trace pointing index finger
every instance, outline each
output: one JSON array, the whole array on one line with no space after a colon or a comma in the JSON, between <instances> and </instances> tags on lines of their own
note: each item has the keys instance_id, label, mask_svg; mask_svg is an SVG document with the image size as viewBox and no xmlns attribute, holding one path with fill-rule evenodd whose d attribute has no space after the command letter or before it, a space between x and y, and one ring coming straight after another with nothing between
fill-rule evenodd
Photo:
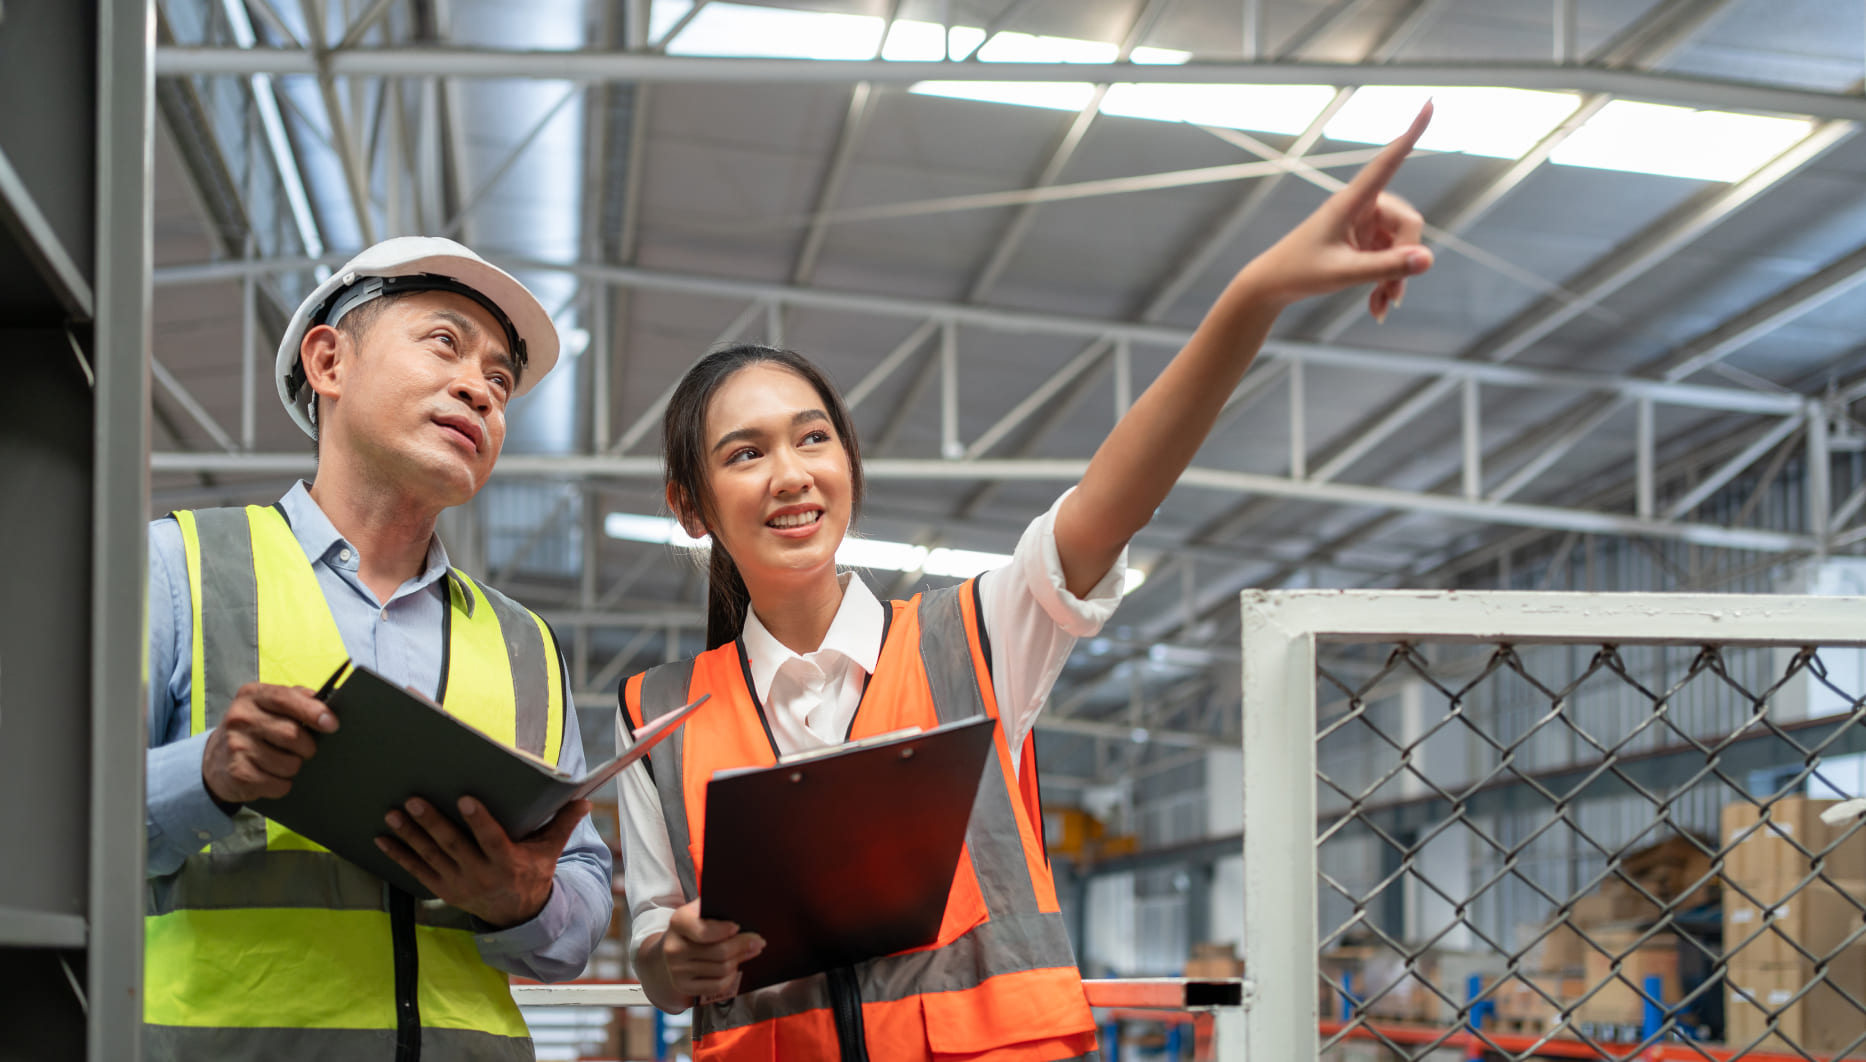
<instances>
[{"instance_id":1,"label":"pointing index finger","mask_svg":"<svg viewBox=\"0 0 1866 1062\"><path fill-rule=\"evenodd\" d=\"M1413 149L1429 125L1434 109L1432 101L1428 100L1421 108L1408 130L1389 144L1355 176L1346 190L1350 206L1357 207L1373 201L1386 187Z\"/></svg>"}]
</instances>

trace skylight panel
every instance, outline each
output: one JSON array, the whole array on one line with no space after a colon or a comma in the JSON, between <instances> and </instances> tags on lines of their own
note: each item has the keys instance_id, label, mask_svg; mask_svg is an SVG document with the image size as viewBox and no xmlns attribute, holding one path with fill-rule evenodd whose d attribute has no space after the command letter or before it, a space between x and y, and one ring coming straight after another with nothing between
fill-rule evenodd
<instances>
[{"instance_id":1,"label":"skylight panel","mask_svg":"<svg viewBox=\"0 0 1866 1062\"><path fill-rule=\"evenodd\" d=\"M1737 181L1747 176L1812 132L1812 122L1805 119L1777 118L1619 100L1610 103L1554 150L1550 157L1553 163L1713 181Z\"/></svg>"},{"instance_id":2,"label":"skylight panel","mask_svg":"<svg viewBox=\"0 0 1866 1062\"><path fill-rule=\"evenodd\" d=\"M987 82L965 81L923 81L913 85L909 91L915 94L1069 111L1078 111L1088 104L1093 95L1094 85L1080 82Z\"/></svg>"},{"instance_id":3,"label":"skylight panel","mask_svg":"<svg viewBox=\"0 0 1866 1062\"><path fill-rule=\"evenodd\" d=\"M1428 98L1434 102L1433 121L1418 145L1420 149L1510 159L1520 158L1570 116L1580 105L1580 97L1573 93L1485 87L1368 86L1359 89L1328 124L1323 135L1338 141L1378 144L1391 140L1395 130L1406 128Z\"/></svg>"},{"instance_id":4,"label":"skylight panel","mask_svg":"<svg viewBox=\"0 0 1866 1062\"><path fill-rule=\"evenodd\" d=\"M881 41L883 22L879 17L786 9L722 2L709 3L666 48L669 55L722 56L835 60L865 60L873 58Z\"/></svg>"},{"instance_id":5,"label":"skylight panel","mask_svg":"<svg viewBox=\"0 0 1866 1062\"><path fill-rule=\"evenodd\" d=\"M1112 86L1100 108L1102 114L1294 135L1306 129L1335 96L1334 88L1322 85L1252 85L1140 84L1126 83Z\"/></svg>"},{"instance_id":6,"label":"skylight panel","mask_svg":"<svg viewBox=\"0 0 1866 1062\"><path fill-rule=\"evenodd\" d=\"M898 20L892 25L880 57L890 61L942 61L950 57L955 60L965 58L984 40L984 30L978 27L954 26L943 37L941 24L912 20Z\"/></svg>"},{"instance_id":7,"label":"skylight panel","mask_svg":"<svg viewBox=\"0 0 1866 1062\"><path fill-rule=\"evenodd\" d=\"M1130 54L1130 61L1137 64L1158 65L1177 65L1187 63L1193 55L1190 51L1143 46L1134 48Z\"/></svg>"},{"instance_id":8,"label":"skylight panel","mask_svg":"<svg viewBox=\"0 0 1866 1062\"><path fill-rule=\"evenodd\" d=\"M650 9L648 40L656 42L663 40L671 29L692 8L693 0L653 0Z\"/></svg>"},{"instance_id":9,"label":"skylight panel","mask_svg":"<svg viewBox=\"0 0 1866 1062\"><path fill-rule=\"evenodd\" d=\"M988 62L1049 63L1112 63L1118 59L1119 47L1112 43L1000 31L979 50L978 59Z\"/></svg>"}]
</instances>

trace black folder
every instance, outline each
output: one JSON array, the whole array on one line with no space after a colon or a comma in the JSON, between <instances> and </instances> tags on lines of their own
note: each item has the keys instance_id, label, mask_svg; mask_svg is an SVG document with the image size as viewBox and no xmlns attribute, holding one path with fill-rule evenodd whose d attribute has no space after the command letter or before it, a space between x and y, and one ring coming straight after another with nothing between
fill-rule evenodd
<instances>
[{"instance_id":1,"label":"black folder","mask_svg":"<svg viewBox=\"0 0 1866 1062\"><path fill-rule=\"evenodd\" d=\"M575 778L551 763L500 743L447 713L439 704L347 661L317 694L340 720L337 732L315 735L317 753L305 762L286 797L251 801L248 806L422 900L434 895L374 844L377 836L391 836L384 815L418 795L465 831L457 810L457 799L469 795L480 801L514 838L527 836L546 824L567 802L587 796L675 730L706 697L661 716L640 728L629 750Z\"/></svg>"},{"instance_id":2,"label":"black folder","mask_svg":"<svg viewBox=\"0 0 1866 1062\"><path fill-rule=\"evenodd\" d=\"M766 950L742 966L741 993L932 943L936 939L997 723L985 716L885 740L872 739L766 769L721 771L708 783L704 851L700 889L702 918L730 921L765 938Z\"/></svg>"}]
</instances>

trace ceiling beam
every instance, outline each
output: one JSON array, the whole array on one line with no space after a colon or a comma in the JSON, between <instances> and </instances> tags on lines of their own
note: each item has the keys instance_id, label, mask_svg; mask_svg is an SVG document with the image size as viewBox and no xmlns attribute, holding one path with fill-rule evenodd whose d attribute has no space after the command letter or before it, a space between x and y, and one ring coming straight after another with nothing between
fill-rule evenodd
<instances>
[{"instance_id":1,"label":"ceiling beam","mask_svg":"<svg viewBox=\"0 0 1866 1062\"><path fill-rule=\"evenodd\" d=\"M774 84L910 84L924 80L1022 82L1054 82L1063 71L1071 82L1158 84L1271 84L1492 86L1605 93L1620 97L1693 106L1754 110L1840 120L1866 120L1866 99L1846 93L1808 90L1754 82L1549 63L1474 63L1412 62L1371 65L1309 62L1252 63L1209 59L1177 65L1129 63L953 63L938 61L836 61L678 56L590 50L532 51L471 48L362 48L322 52L280 48L242 48L169 45L156 50L156 76L269 74L338 77L442 76L468 78L528 78L554 80Z\"/></svg>"},{"instance_id":2,"label":"ceiling beam","mask_svg":"<svg viewBox=\"0 0 1866 1062\"><path fill-rule=\"evenodd\" d=\"M1481 524L1498 524L1673 539L1726 548L1785 551L1809 548L1814 540L1802 534L1643 519L1625 514L1514 503L1500 503L1394 488L1300 481L1272 475L1195 467L1187 469L1177 482L1186 487L1296 499L1367 508L1424 513ZM1011 481L1077 483L1087 468L1086 460L962 460L881 458L863 463L869 481ZM503 457L494 473L502 477L594 477L658 481L662 475L659 458L601 455L514 454ZM231 454L162 452L150 456L154 472L202 472L236 474L309 474L315 469L314 455L289 453Z\"/></svg>"},{"instance_id":3,"label":"ceiling beam","mask_svg":"<svg viewBox=\"0 0 1866 1062\"><path fill-rule=\"evenodd\" d=\"M877 107L879 91L872 82L858 82L851 90L849 102L826 168L813 198L812 219L799 245L790 274L791 283L804 284L813 279L819 256L827 238L830 221L829 212L839 198L858 145ZM898 16L902 0L889 0L873 58L878 60Z\"/></svg>"},{"instance_id":4,"label":"ceiling beam","mask_svg":"<svg viewBox=\"0 0 1866 1062\"><path fill-rule=\"evenodd\" d=\"M498 263L526 271L565 272L628 289L714 296L753 303L717 342L728 342L767 304L923 321L936 320L1003 333L1069 336L1091 341L1119 340L1175 350L1189 340L1193 330L1179 327L1002 308L605 265L569 265L492 255ZM1486 386L1565 389L1645 397L1664 403L1733 411L1786 414L1799 409L1800 396L1761 393L1742 388L1615 376L1273 338L1264 344L1262 358L1291 360L1407 376L1440 377L1454 383L1473 378ZM335 260L264 259L156 267L155 286L224 282L245 277L305 269Z\"/></svg>"}]
</instances>

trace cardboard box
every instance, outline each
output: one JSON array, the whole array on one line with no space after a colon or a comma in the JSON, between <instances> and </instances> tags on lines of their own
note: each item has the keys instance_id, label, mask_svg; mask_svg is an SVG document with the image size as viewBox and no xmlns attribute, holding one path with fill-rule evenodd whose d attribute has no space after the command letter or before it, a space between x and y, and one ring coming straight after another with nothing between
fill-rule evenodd
<instances>
[{"instance_id":1,"label":"cardboard box","mask_svg":"<svg viewBox=\"0 0 1866 1062\"><path fill-rule=\"evenodd\" d=\"M1846 997L1866 1006L1866 944L1849 947L1829 962L1823 977L1812 963L1768 964L1733 963L1728 971L1725 1004L1726 1042L1732 1046L1754 1051L1793 1054L1796 1048L1816 1055L1833 1054L1852 1048L1851 1054L1866 1054L1866 1012Z\"/></svg>"},{"instance_id":2,"label":"cardboard box","mask_svg":"<svg viewBox=\"0 0 1866 1062\"><path fill-rule=\"evenodd\" d=\"M1597 983L1605 986L1576 1007L1576 1020L1599 1023L1638 1023L1644 1018L1646 1001L1644 991L1646 979L1656 975L1660 980L1659 1002L1675 1002L1682 998L1679 974L1679 937L1669 933L1656 934L1643 944L1635 945L1643 934L1634 930L1598 930L1591 937L1606 953L1591 948L1585 962L1582 993L1592 991Z\"/></svg>"},{"instance_id":3,"label":"cardboard box","mask_svg":"<svg viewBox=\"0 0 1866 1062\"><path fill-rule=\"evenodd\" d=\"M1832 885L1819 881L1807 885L1775 906L1757 906L1733 889L1725 891L1723 907L1725 956L1733 963L1742 962L1752 966L1776 966L1804 961L1803 949L1815 958L1828 957L1849 944L1866 943L1866 881L1842 881Z\"/></svg>"},{"instance_id":4,"label":"cardboard box","mask_svg":"<svg viewBox=\"0 0 1866 1062\"><path fill-rule=\"evenodd\" d=\"M1677 835L1629 854L1621 859L1621 872L1658 900L1674 909L1687 909L1715 902L1718 891L1718 880L1713 871L1712 851L1718 846L1708 840Z\"/></svg>"},{"instance_id":5,"label":"cardboard box","mask_svg":"<svg viewBox=\"0 0 1866 1062\"><path fill-rule=\"evenodd\" d=\"M1580 977L1519 976L1506 979L1494 992L1498 1021L1507 1025L1533 1026L1546 1030L1559 1024L1584 992L1586 982Z\"/></svg>"},{"instance_id":6,"label":"cardboard box","mask_svg":"<svg viewBox=\"0 0 1866 1062\"><path fill-rule=\"evenodd\" d=\"M615 1009L611 1023L606 1052L612 1057L631 1062L654 1059L656 1055L655 1032L655 1020L652 1011L638 1007Z\"/></svg>"},{"instance_id":7,"label":"cardboard box","mask_svg":"<svg viewBox=\"0 0 1866 1062\"><path fill-rule=\"evenodd\" d=\"M1184 973L1184 977L1199 979L1220 979L1241 977L1243 973L1243 963L1236 955L1236 944L1228 942L1194 942Z\"/></svg>"},{"instance_id":8,"label":"cardboard box","mask_svg":"<svg viewBox=\"0 0 1866 1062\"><path fill-rule=\"evenodd\" d=\"M1721 816L1721 831L1724 850L1723 876L1727 882L1767 905L1784 898L1794 886L1813 872L1811 856L1819 858L1821 875L1832 882L1866 880L1866 829L1851 823L1832 828L1820 821L1820 813L1837 802L1797 797L1781 799L1769 808L1766 822L1757 806L1744 802L1724 806Z\"/></svg>"},{"instance_id":9,"label":"cardboard box","mask_svg":"<svg viewBox=\"0 0 1866 1062\"><path fill-rule=\"evenodd\" d=\"M1525 957L1525 967L1536 974L1555 974L1580 971L1585 965L1587 954L1593 951L1581 933L1570 924L1562 923L1548 928L1546 935L1529 947ZM1527 939L1542 931L1540 927L1531 927L1523 939Z\"/></svg>"},{"instance_id":10,"label":"cardboard box","mask_svg":"<svg viewBox=\"0 0 1866 1062\"><path fill-rule=\"evenodd\" d=\"M1595 891L1576 902L1571 910L1569 921L1571 925L1584 929L1618 924L1650 923L1662 915L1662 907L1623 881L1611 878L1603 882Z\"/></svg>"},{"instance_id":11,"label":"cardboard box","mask_svg":"<svg viewBox=\"0 0 1866 1062\"><path fill-rule=\"evenodd\" d=\"M1320 957L1324 980L1321 1003L1323 1014L1339 1014L1341 1002L1337 993L1345 978L1350 979L1353 994L1368 1015L1392 1021L1435 1022L1449 1019L1451 1010L1431 986L1437 982L1438 966L1436 958L1429 954L1416 956L1409 962L1405 957L1380 945L1338 947ZM1451 998L1462 999L1462 987Z\"/></svg>"}]
</instances>

